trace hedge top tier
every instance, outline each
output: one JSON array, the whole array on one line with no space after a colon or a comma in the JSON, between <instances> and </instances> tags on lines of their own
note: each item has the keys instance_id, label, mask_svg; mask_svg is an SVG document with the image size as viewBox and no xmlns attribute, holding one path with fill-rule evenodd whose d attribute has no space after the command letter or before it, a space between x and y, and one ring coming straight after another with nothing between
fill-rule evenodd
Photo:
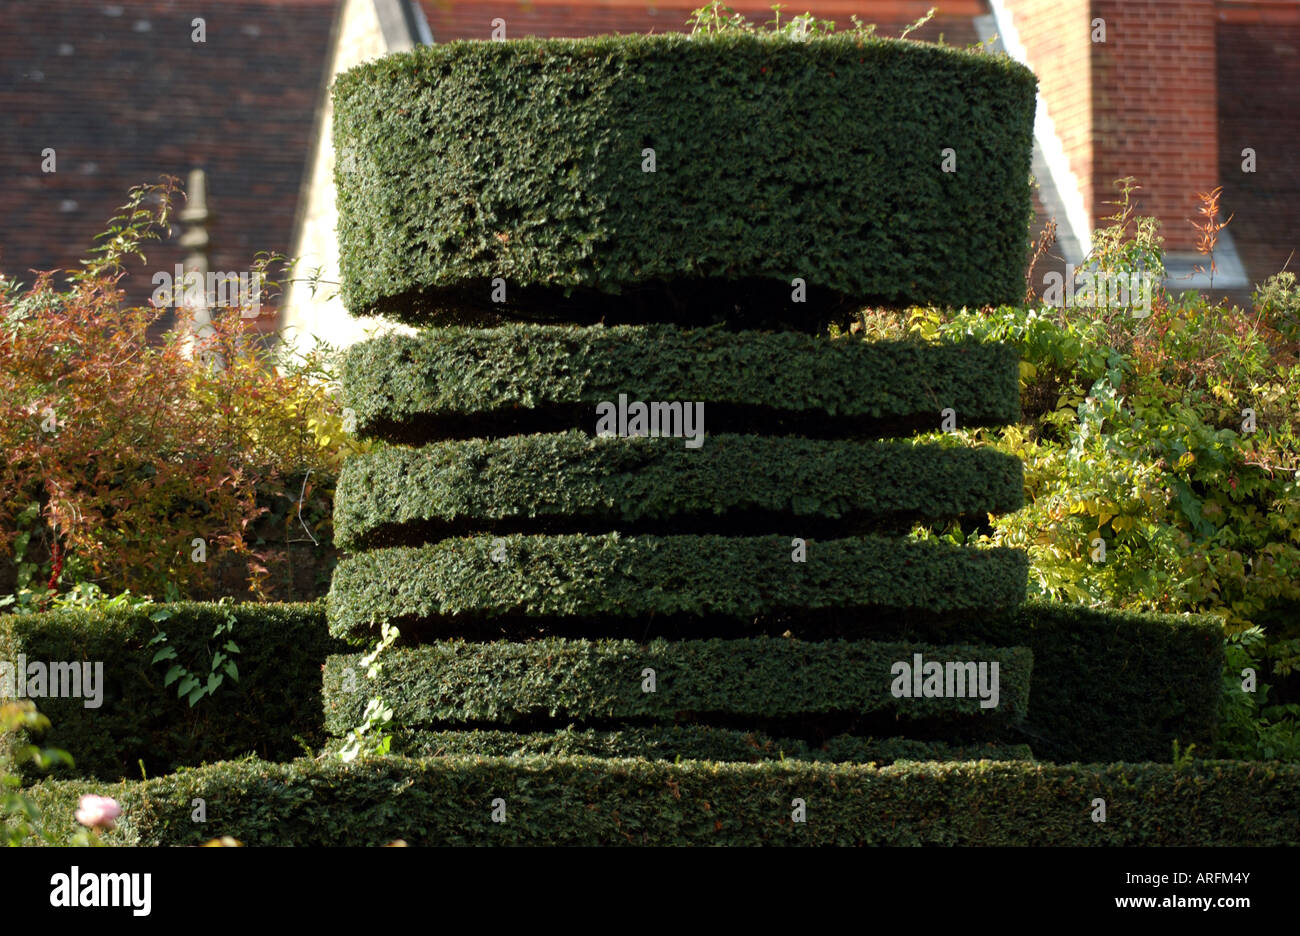
<instances>
[{"instance_id":1,"label":"hedge top tier","mask_svg":"<svg viewBox=\"0 0 1300 936\"><path fill-rule=\"evenodd\" d=\"M914 43L843 34L798 41L766 35L668 35L450 43L389 56L342 74L333 87L342 297L353 314L385 314L413 325L488 324L510 321L770 325L814 331L866 304L981 305L1015 301L1023 291L1025 232L1031 209L1029 179L1036 82L1031 72L1006 58Z\"/></svg>"}]
</instances>

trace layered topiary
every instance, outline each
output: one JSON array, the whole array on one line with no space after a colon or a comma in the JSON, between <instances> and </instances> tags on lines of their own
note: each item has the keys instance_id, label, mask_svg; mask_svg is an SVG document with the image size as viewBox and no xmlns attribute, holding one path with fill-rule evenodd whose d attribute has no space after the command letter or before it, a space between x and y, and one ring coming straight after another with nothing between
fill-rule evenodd
<instances>
[{"instance_id":1,"label":"layered topiary","mask_svg":"<svg viewBox=\"0 0 1300 936\"><path fill-rule=\"evenodd\" d=\"M799 548L789 536L626 536L614 535L482 536L446 539L424 546L375 549L346 557L335 569L328 605L332 632L341 638L375 634L383 622L411 623L425 634L449 634L478 620L578 617L636 618L647 615L717 616L731 619L804 612L908 608L926 615L1011 608L1024 599L1028 569L1024 553L1008 548L969 549L940 542L865 536L820 541L809 539ZM800 548L807 552L807 561L792 561Z\"/></svg>"},{"instance_id":2,"label":"layered topiary","mask_svg":"<svg viewBox=\"0 0 1300 936\"><path fill-rule=\"evenodd\" d=\"M386 757L348 765L330 759L271 764L254 761L225 763L111 787L79 781L42 784L31 792L34 801L54 823L54 834L69 837L79 828L72 817L81 794L111 795L123 805L123 818L107 842L140 845L197 845L225 833L250 846L377 846L399 839L411 845L673 845L1293 846L1300 817L1300 766L1268 763L1201 761L1181 767L1165 764L1039 764L1011 761L902 763L881 767L801 762L728 763L575 757ZM192 821L195 798L206 802L207 823ZM1107 821L1092 821L1097 797L1106 800ZM807 822L791 822L796 799L805 806ZM504 802L506 821L493 821L493 812Z\"/></svg>"},{"instance_id":3,"label":"layered topiary","mask_svg":"<svg viewBox=\"0 0 1300 936\"><path fill-rule=\"evenodd\" d=\"M889 437L1018 420L1018 359L1007 346L832 339L849 311L870 303L979 304L1017 300L1021 290L1034 79L1016 65L939 48L853 35L802 41L747 35L454 44L371 63L339 79L335 95L343 291L350 310L447 327L374 339L349 350L343 385L360 434L413 448L381 447L347 465L335 510L340 542L355 552L337 565L327 609L333 634L357 641L394 622L403 638L368 675L357 653L330 658L322 688L328 728L341 738L384 702L395 711L397 749L428 759L393 762L385 783L406 783L453 812L468 787L542 822L562 802L577 816L545 841L1059 843L1241 840L1218 827L1185 833L1187 808L1225 816L1239 792L1218 773L994 765L845 766L917 756L1171 757L1174 742L1203 744L1213 738L1223 649L1214 623L1023 605L1028 575L1023 551L972 546L981 516L1021 505L1023 472L1013 461L942 438L891 442ZM606 439L597 408L701 406L702 425L646 439L630 421ZM496 841L431 809L411 828L420 841ZM804 838L789 810L797 799L831 827ZM905 535L912 523L952 520L966 536ZM1258 781L1263 797L1286 797L1297 779L1280 773ZM968 665L998 681L956 688ZM1104 827L1090 818L1098 794L1112 812ZM527 828L499 840L537 841Z\"/></svg>"},{"instance_id":4,"label":"layered topiary","mask_svg":"<svg viewBox=\"0 0 1300 936\"><path fill-rule=\"evenodd\" d=\"M939 429L942 409L952 407L961 426L1005 424L1019 419L1019 358L1013 348L1002 344L835 340L790 332L730 332L718 329L682 329L671 326L579 327L513 325L492 329L444 328L425 330L413 336L389 334L350 347L343 363L343 401L354 413L358 435L421 443L438 438L581 428L594 432L596 404L630 394L633 399L705 401L708 432L717 433L749 429L846 437L862 431Z\"/></svg>"},{"instance_id":5,"label":"layered topiary","mask_svg":"<svg viewBox=\"0 0 1300 936\"><path fill-rule=\"evenodd\" d=\"M395 719L404 726L501 725L557 721L581 724L611 719L690 720L705 722L717 717L782 718L831 713L871 714L881 712L907 719L1018 721L1026 712L1033 656L1027 649L840 641L813 643L793 639L765 637L729 640L588 641L546 638L523 642L478 643L446 641L390 653L377 680L364 679L359 655L331 656L326 667L323 693L327 728L340 735L359 722L367 700L373 693L394 701ZM916 653L925 661L969 661L940 673L935 686L946 695L923 694L921 671L904 680L891 669L898 663L913 664ZM979 696L991 684L996 694Z\"/></svg>"},{"instance_id":6,"label":"layered topiary","mask_svg":"<svg viewBox=\"0 0 1300 936\"><path fill-rule=\"evenodd\" d=\"M713 435L698 451L671 437L594 437L573 430L567 433L437 443L417 448L387 447L347 460L336 488L335 543L343 548L412 543L473 531L597 532L610 529L673 532L751 532L783 526L806 533L867 531L885 525L907 529L920 520L1010 512L1023 505L1023 469L1018 458L989 450L916 445L906 441L835 441L780 437Z\"/></svg>"},{"instance_id":7,"label":"layered topiary","mask_svg":"<svg viewBox=\"0 0 1300 936\"><path fill-rule=\"evenodd\" d=\"M1024 292L1025 228L1031 215L1029 179L1036 82L1030 71L1010 59L915 43L843 34L794 42L768 35L665 35L448 43L385 57L339 76L333 96L342 296L351 312L388 314L415 325L525 317L565 320L596 316L685 321L763 313L803 326L815 326L859 301L980 305L1017 301ZM790 302L794 278L807 282L807 302ZM506 285L505 303L493 302L493 279Z\"/></svg>"}]
</instances>

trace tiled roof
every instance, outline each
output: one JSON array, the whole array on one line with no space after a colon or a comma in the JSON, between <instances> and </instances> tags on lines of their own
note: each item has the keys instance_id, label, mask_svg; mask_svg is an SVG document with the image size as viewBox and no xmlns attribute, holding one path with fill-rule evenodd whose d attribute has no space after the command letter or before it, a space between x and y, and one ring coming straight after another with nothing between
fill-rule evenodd
<instances>
[{"instance_id":1,"label":"tiled roof","mask_svg":"<svg viewBox=\"0 0 1300 936\"><path fill-rule=\"evenodd\" d=\"M183 179L193 166L207 169L213 270L245 271L259 249L287 253L317 104L322 87L336 0L235 0L199 4L177 0L4 0L0 5L0 103L5 128L0 135L0 271L29 283L28 269L73 268L125 199L129 187L171 174ZM174 239L146 250L149 268L132 270L127 294L143 304L152 291L151 272L170 269L184 256ZM41 172L41 153L49 146L57 152L57 173ZM206 43L191 41L193 17L205 18Z\"/></svg>"}]
</instances>

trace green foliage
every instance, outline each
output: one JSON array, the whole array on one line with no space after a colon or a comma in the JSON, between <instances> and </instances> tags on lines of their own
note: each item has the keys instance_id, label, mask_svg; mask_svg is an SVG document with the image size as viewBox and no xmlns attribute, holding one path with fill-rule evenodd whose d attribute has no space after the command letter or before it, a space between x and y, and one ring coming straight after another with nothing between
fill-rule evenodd
<instances>
[{"instance_id":1,"label":"green foliage","mask_svg":"<svg viewBox=\"0 0 1300 936\"><path fill-rule=\"evenodd\" d=\"M697 760L755 762L769 760L887 764L902 760L1032 760L1029 745L987 743L958 745L940 741L923 741L899 737L875 738L840 734L814 744L797 738L773 738L763 733L703 725L657 725L616 730L579 729L571 727L549 732L520 733L500 730L401 730L393 738L393 753L409 757L451 756L514 757L533 755L620 758L636 757L661 760Z\"/></svg>"},{"instance_id":2,"label":"green foliage","mask_svg":"<svg viewBox=\"0 0 1300 936\"><path fill-rule=\"evenodd\" d=\"M1269 325L1289 341L1300 341L1300 295L1295 274L1287 270L1269 277L1262 287L1258 287L1252 295L1253 305L1262 314Z\"/></svg>"},{"instance_id":3,"label":"green foliage","mask_svg":"<svg viewBox=\"0 0 1300 936\"><path fill-rule=\"evenodd\" d=\"M353 314L384 313L412 324L488 323L519 317L560 321L735 320L753 314L814 328L860 301L933 301L960 306L1012 301L1023 293L1035 76L1011 60L925 44L879 39L860 31L788 41L781 36L737 32L447 43L385 57L341 74L333 90L342 298ZM957 153L958 172L937 171L947 147ZM807 283L807 302L790 301L795 277ZM497 277L508 284L504 303L492 299ZM656 171L642 171L647 148L656 151Z\"/></svg>"},{"instance_id":4,"label":"green foliage","mask_svg":"<svg viewBox=\"0 0 1300 936\"><path fill-rule=\"evenodd\" d=\"M385 703L381 697L375 696L367 702L360 724L348 731L338 752L342 761L349 762L364 754L382 756L389 752L392 736L381 733L392 722L393 708ZM381 636L372 651L358 658L358 666L366 669L366 678L373 681L378 679L383 667L380 657L400 636L399 629L384 623Z\"/></svg>"},{"instance_id":5,"label":"green foliage","mask_svg":"<svg viewBox=\"0 0 1300 936\"><path fill-rule=\"evenodd\" d=\"M1245 759L1280 760L1295 763L1300 761L1300 707L1293 703L1269 705L1267 699L1274 686L1259 680L1265 669L1265 635L1261 627L1252 627L1227 637L1223 685L1224 710L1219 750L1229 756ZM1253 690L1247 690L1248 671L1253 671L1255 686Z\"/></svg>"},{"instance_id":6,"label":"green foliage","mask_svg":"<svg viewBox=\"0 0 1300 936\"><path fill-rule=\"evenodd\" d=\"M0 615L0 660L80 660L103 662L105 687L101 708L85 708L80 698L47 698L41 705L54 724L45 737L49 743L77 752L77 773L109 780L138 773L140 760L152 776L180 766L236 757L252 750L269 759L288 759L301 753L295 735L319 742L322 722L320 695L321 667L328 655L341 649L327 634L320 605L178 603L165 606L169 616L164 622L151 619L160 606L51 612L41 615ZM212 654L230 634L224 628L232 626L239 634L239 681L228 680L215 689L210 705L192 706L166 683L167 661L151 663L157 645L149 645L165 624L168 647L176 650L178 659L209 673Z\"/></svg>"},{"instance_id":7,"label":"green foliage","mask_svg":"<svg viewBox=\"0 0 1300 936\"><path fill-rule=\"evenodd\" d=\"M159 342L153 335L165 308L129 308L115 278L125 258L142 257L141 245L166 228L172 188L154 185L138 189L65 291L44 275L28 289L0 288L0 510L0 561L14 569L14 592L0 607L20 611L47 610L67 588L90 584L109 593L128 591L157 596L205 594L216 587L221 562L193 558L196 538L212 559L238 559L252 591L265 598L263 554L245 535L266 509L258 500L295 472L337 471L343 452L362 448L342 438L341 412L327 377L332 361L330 348L317 348L299 356L267 350L249 322L234 314L215 315L210 335L189 341L185 318Z\"/></svg>"},{"instance_id":8,"label":"green foliage","mask_svg":"<svg viewBox=\"0 0 1300 936\"><path fill-rule=\"evenodd\" d=\"M378 682L380 694L395 701L396 718L403 726L471 725L504 726L540 717L580 723L603 719L707 722L711 715L774 719L815 714L888 712L900 718L1008 723L1025 717L1033 655L1021 648L836 641L822 642L762 637L730 640L657 640L644 644L629 640L594 641L542 638L525 642L440 641L394 652ZM998 662L1000 695L996 707L982 707L973 685L965 697L898 697L890 690L896 679L890 668L898 661L911 662L917 652L928 660ZM332 656L326 664L323 692L327 730L337 735L354 725L366 691L353 680L349 690L346 673L359 665L355 656ZM646 691L647 670L653 670L654 691Z\"/></svg>"},{"instance_id":9,"label":"green foliage","mask_svg":"<svg viewBox=\"0 0 1300 936\"><path fill-rule=\"evenodd\" d=\"M418 448L388 447L347 461L337 487L336 542L344 548L417 542L433 533L505 529L525 523L530 530L629 527L667 532L702 529L730 531L783 521L797 529L819 519L833 520L836 533L857 533L899 518L945 518L1014 511L1023 505L1023 477L1019 460L991 451L913 445L911 441L812 440L789 437L710 435L701 449L688 449L678 437L593 437L576 430L567 433L437 443Z\"/></svg>"},{"instance_id":10,"label":"green foliage","mask_svg":"<svg viewBox=\"0 0 1300 936\"><path fill-rule=\"evenodd\" d=\"M213 695L227 676L238 683L239 677L235 656L241 652L232 636L236 620L233 610L228 607L212 632L212 640L217 641L226 638L217 649L209 648L209 659L207 676L197 675L179 662L176 649L169 645L166 633L160 630L148 643L145 648L159 646L151 660L153 664L172 662L165 675L163 683L164 687L177 683L177 697L186 699L192 708L202 697ZM150 614L150 621L161 622L171 617L171 610L162 608Z\"/></svg>"},{"instance_id":11,"label":"green foliage","mask_svg":"<svg viewBox=\"0 0 1300 936\"><path fill-rule=\"evenodd\" d=\"M1255 756L1296 758L1297 726L1293 675L1300 664L1300 423L1296 392L1300 377L1292 333L1294 281L1281 273L1256 292L1253 312L1210 302L1193 293L1154 302L1150 317L1078 308L1057 310L1009 308L947 315L931 309L914 313L913 324L920 337L933 340L999 339L1011 343L1020 352L1023 425L959 433L964 442L987 442L1024 460L1027 508L995 518L987 535L967 536L950 528L930 528L953 542L974 542L1026 548L1030 559L1029 594L1095 606L1208 613L1221 617L1230 635L1261 627L1267 638L1253 642L1259 670L1281 678L1272 704L1241 699L1239 678L1225 684L1226 724L1220 753ZM1094 259L1105 270L1162 269L1158 231L1148 218L1134 221L1128 199L1132 180L1120 180L1124 196L1110 226L1098 233Z\"/></svg>"},{"instance_id":12,"label":"green foliage","mask_svg":"<svg viewBox=\"0 0 1300 936\"><path fill-rule=\"evenodd\" d=\"M0 845L13 847L32 844L33 840L54 844L58 840L48 829L37 804L21 790L22 779L14 770L28 764L37 771L46 771L56 764L72 765L73 761L68 752L55 748L45 748L23 741L24 736L45 731L50 725L49 719L39 713L31 702L0 702ZM84 829L65 844L90 845L90 835Z\"/></svg>"},{"instance_id":13,"label":"green foliage","mask_svg":"<svg viewBox=\"0 0 1300 936\"><path fill-rule=\"evenodd\" d=\"M832 340L792 332L760 333L656 326L574 327L515 325L491 329L446 328L426 330L414 336L384 335L349 347L342 368L344 403L355 412L358 435L423 442L463 427L467 435L481 435L502 417L525 418L559 411L560 428L594 428L594 406L634 387L642 400L706 400L709 432L729 431L727 409L757 408L765 432L786 424L802 435L811 421L834 419L835 434L843 437L860 420L909 421L937 427L943 407L956 407L962 427L1014 422L1020 417L1015 350L967 341L930 345L919 341L867 342Z\"/></svg>"},{"instance_id":14,"label":"green foliage","mask_svg":"<svg viewBox=\"0 0 1300 936\"><path fill-rule=\"evenodd\" d=\"M876 609L914 609L931 613L980 612L1017 606L1024 598L1026 567L1023 553L1008 549L964 549L944 543L871 536L806 541L807 562L793 561L792 539L787 536L634 536L606 535L482 536L447 539L425 546L376 549L347 557L336 568L328 601L331 631L342 639L368 636L376 623L410 621L426 633L454 634L473 621L582 616L618 620L656 614L707 616L735 621L792 612Z\"/></svg>"},{"instance_id":15,"label":"green foliage","mask_svg":"<svg viewBox=\"0 0 1300 936\"><path fill-rule=\"evenodd\" d=\"M1039 764L1011 761L901 763L879 767L798 762L727 763L531 757L492 758L472 756L413 759L390 757L343 764L334 759L273 764L254 761L217 764L150 780L126 783L109 791L123 806L125 822L106 841L142 845L198 845L216 834L230 835L250 846L377 846L400 838L411 845L950 845L1259 846L1295 845L1300 818L1300 766L1202 760L1180 768L1169 764ZM50 782L31 791L47 815L67 815L81 792L101 792L77 782ZM208 802L208 824L196 824L189 819L195 796ZM1107 822L1093 823L1089 804L1095 796L1107 800ZM808 822L791 823L791 800L805 800ZM492 801L505 799L508 822L491 822Z\"/></svg>"}]
</instances>

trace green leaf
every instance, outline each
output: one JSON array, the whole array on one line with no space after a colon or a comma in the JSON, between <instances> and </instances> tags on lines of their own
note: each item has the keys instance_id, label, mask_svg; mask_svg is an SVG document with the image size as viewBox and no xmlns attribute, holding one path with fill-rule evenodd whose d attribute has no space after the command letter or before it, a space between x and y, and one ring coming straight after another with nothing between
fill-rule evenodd
<instances>
[{"instance_id":1,"label":"green leaf","mask_svg":"<svg viewBox=\"0 0 1300 936\"><path fill-rule=\"evenodd\" d=\"M234 661L228 661L225 665L225 671L236 683L239 679L237 667Z\"/></svg>"},{"instance_id":2,"label":"green leaf","mask_svg":"<svg viewBox=\"0 0 1300 936\"><path fill-rule=\"evenodd\" d=\"M178 697L183 697L192 691L195 687L199 686L199 680L191 674L187 673L185 677L180 683L178 687Z\"/></svg>"},{"instance_id":3,"label":"green leaf","mask_svg":"<svg viewBox=\"0 0 1300 936\"><path fill-rule=\"evenodd\" d=\"M224 679L224 676L218 673L210 674L207 682L206 691L210 694L214 693L216 689L220 687Z\"/></svg>"},{"instance_id":4,"label":"green leaf","mask_svg":"<svg viewBox=\"0 0 1300 936\"><path fill-rule=\"evenodd\" d=\"M155 653L150 664L155 664L159 662L177 658L177 651L172 647L164 647Z\"/></svg>"},{"instance_id":5,"label":"green leaf","mask_svg":"<svg viewBox=\"0 0 1300 936\"><path fill-rule=\"evenodd\" d=\"M173 665L168 671L165 677L164 683L164 687L169 686L187 672L183 666L177 665Z\"/></svg>"}]
</instances>

